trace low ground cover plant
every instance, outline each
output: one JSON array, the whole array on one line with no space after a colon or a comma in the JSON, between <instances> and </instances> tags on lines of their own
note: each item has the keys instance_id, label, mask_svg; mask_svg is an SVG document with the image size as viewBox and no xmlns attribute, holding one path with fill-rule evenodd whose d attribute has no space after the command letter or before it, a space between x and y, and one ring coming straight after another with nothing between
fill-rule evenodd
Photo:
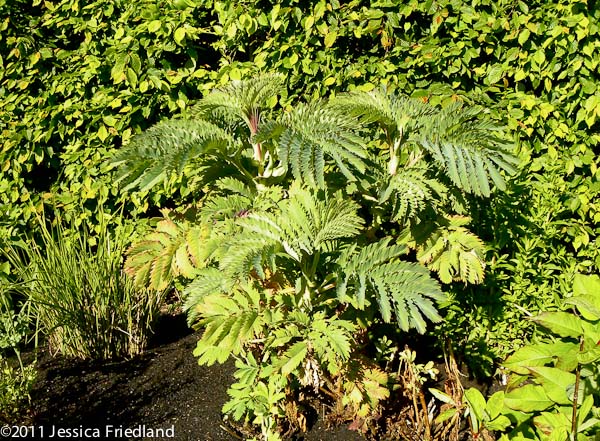
<instances>
[{"instance_id":1,"label":"low ground cover plant","mask_svg":"<svg viewBox=\"0 0 600 441\"><path fill-rule=\"evenodd\" d=\"M36 369L34 364L23 365L15 367L0 355L0 371L1 375L0 382L0 423L10 423L26 414L29 406L31 398L30 393L37 377Z\"/></svg>"},{"instance_id":2,"label":"low ground cover plant","mask_svg":"<svg viewBox=\"0 0 600 441\"><path fill-rule=\"evenodd\" d=\"M20 302L10 293L5 281L0 278L0 405L0 423L11 423L14 418L26 413L30 402L30 392L37 376L35 359L28 363L23 360L21 354L23 348L31 334L31 322L33 318L29 302Z\"/></svg>"}]
</instances>

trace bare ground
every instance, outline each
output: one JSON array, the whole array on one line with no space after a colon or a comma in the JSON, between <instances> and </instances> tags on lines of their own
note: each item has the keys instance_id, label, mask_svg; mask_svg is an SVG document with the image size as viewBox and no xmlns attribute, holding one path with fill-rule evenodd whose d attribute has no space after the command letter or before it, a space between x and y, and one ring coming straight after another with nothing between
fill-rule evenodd
<instances>
[{"instance_id":1,"label":"bare ground","mask_svg":"<svg viewBox=\"0 0 600 441\"><path fill-rule=\"evenodd\" d=\"M227 401L227 389L233 379L232 374L234 369L231 363L207 367L198 365L192 353L199 336L186 328L184 318L167 316L158 327L156 337L145 353L130 360L107 362L76 361L58 356L53 357L46 353L40 356L38 364L39 374L32 395L32 413L23 417L23 422L36 426L38 437L42 426L46 438L56 429L99 429L88 434L101 434L102 439L109 439L107 427L136 429L143 425L147 429L173 429L174 439L184 441L232 441L243 439L233 426L223 419L221 412L222 405ZM317 418L308 433L296 439L308 441L344 441L363 440L362 436L344 427L327 427L324 420ZM117 439L141 439L135 436L122 436Z\"/></svg>"},{"instance_id":2,"label":"bare ground","mask_svg":"<svg viewBox=\"0 0 600 441\"><path fill-rule=\"evenodd\" d=\"M236 424L222 417L221 408L228 398L227 389L233 381L234 363L200 367L192 353L200 335L187 328L184 316L164 315L158 323L155 336L144 353L130 360L100 362L75 360L42 352L38 357L38 378L33 390L31 411L13 423L26 424L35 428L36 439L48 438L59 429L90 430L95 439L172 439L184 441L234 441L246 438ZM321 411L326 409L320 405L307 418L308 433L295 435L292 441L366 441L360 433L350 430L348 425L331 426ZM422 436L407 431L405 413L406 398L398 391L386 417L382 433L370 435L369 439L385 440L412 439L419 441ZM462 380L465 387L474 386L487 393L493 384L480 384L467 378L466 372ZM153 430L161 429L173 437L159 436L140 437L140 429ZM464 423L457 439L464 440L472 439ZM107 436L108 426L124 431L118 436ZM436 387L442 389L446 376L442 375ZM125 429L138 429L137 433L125 436ZM414 344L424 350L425 345Z\"/></svg>"}]
</instances>

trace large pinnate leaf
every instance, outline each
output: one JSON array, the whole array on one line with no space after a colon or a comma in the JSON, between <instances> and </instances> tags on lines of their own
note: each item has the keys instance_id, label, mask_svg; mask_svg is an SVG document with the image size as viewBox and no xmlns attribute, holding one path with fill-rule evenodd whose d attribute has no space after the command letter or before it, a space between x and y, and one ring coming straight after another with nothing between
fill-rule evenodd
<instances>
[{"instance_id":1,"label":"large pinnate leaf","mask_svg":"<svg viewBox=\"0 0 600 441\"><path fill-rule=\"evenodd\" d=\"M156 185L169 179L175 174L181 175L187 167L195 160L212 152L224 152L233 141L232 136L211 122L199 120L191 120L175 119L161 122L136 137L127 145L119 150L111 160L112 165L117 166L116 181L124 185L124 190L138 189L147 191Z\"/></svg>"},{"instance_id":2,"label":"large pinnate leaf","mask_svg":"<svg viewBox=\"0 0 600 441\"><path fill-rule=\"evenodd\" d=\"M268 100L280 94L283 89L283 77L278 74L266 74L250 80L233 81L228 85L214 90L190 109L190 115L209 120L216 120L230 126L234 126L240 122L244 122L248 127L250 132L254 132L259 121L261 111L268 107Z\"/></svg>"},{"instance_id":3,"label":"large pinnate leaf","mask_svg":"<svg viewBox=\"0 0 600 441\"><path fill-rule=\"evenodd\" d=\"M430 269L438 273L440 280L444 283L450 283L454 281L460 281L472 283L482 283L484 276L485 263L484 256L484 244L478 237L463 226L470 222L469 218L462 216L451 216L442 220L433 230L425 240L421 239L417 246L417 257L419 261Z\"/></svg>"},{"instance_id":4,"label":"large pinnate leaf","mask_svg":"<svg viewBox=\"0 0 600 441\"><path fill-rule=\"evenodd\" d=\"M159 221L155 229L141 240L134 243L127 251L127 258L125 264L125 271L132 277L137 286L150 288L156 290L165 290L172 282L174 277L181 276L185 278L192 279L198 274L198 269L204 267L216 244L208 239L210 233L208 227L200 224L192 226L177 222L166 216L163 220Z\"/></svg>"},{"instance_id":5,"label":"large pinnate leaf","mask_svg":"<svg viewBox=\"0 0 600 441\"><path fill-rule=\"evenodd\" d=\"M289 192L289 198L280 202L274 211L253 213L237 221L242 230L240 234L230 238L228 251L221 261L221 267L225 273L237 277L249 270L256 270L260 275L262 266L267 264L274 268L277 258L285 255L299 263L318 252L325 251L336 240L355 236L360 230L364 222L357 213L358 205L352 201L343 199L341 195L325 196L315 191L302 188L294 184Z\"/></svg>"},{"instance_id":6,"label":"large pinnate leaf","mask_svg":"<svg viewBox=\"0 0 600 441\"><path fill-rule=\"evenodd\" d=\"M363 140L356 132L356 120L352 118L334 111L318 103L297 106L291 111L282 115L278 120L265 123L255 138L255 142L274 142L276 146L276 155L281 167L285 170L290 170L294 178L312 186L325 187L325 168L328 163L334 164L345 177L350 180L356 180L356 173L364 173L366 169L366 160L367 154Z\"/></svg>"},{"instance_id":7,"label":"large pinnate leaf","mask_svg":"<svg viewBox=\"0 0 600 441\"><path fill-rule=\"evenodd\" d=\"M338 283L337 294L339 299L362 309L369 302L374 300L377 304L383 320L390 323L393 316L402 330L416 329L420 333L426 332L426 319L437 323L441 318L433 302L441 302L445 297L438 284L430 275L426 268L418 264L398 260L395 258L406 251L405 246L389 245L389 239L369 245L360 250L355 246L347 247L338 260Z\"/></svg>"},{"instance_id":8,"label":"large pinnate leaf","mask_svg":"<svg viewBox=\"0 0 600 441\"><path fill-rule=\"evenodd\" d=\"M442 109L425 104L421 101L407 98L384 89L380 89L365 93L355 92L341 96L334 101L334 106L368 123L372 122L380 125L386 136L392 152L391 161L395 161L400 152L396 151L406 145L417 146L430 156L457 187L466 192L481 196L490 196L493 184L501 190L505 189L505 180L500 172L514 173L518 162L512 151L514 146L505 139L503 127L484 117L483 109L476 107L463 107L458 101Z\"/></svg>"},{"instance_id":9,"label":"large pinnate leaf","mask_svg":"<svg viewBox=\"0 0 600 441\"><path fill-rule=\"evenodd\" d=\"M200 318L199 324L205 328L204 332L194 352L199 359L200 364L212 365L216 362L222 363L232 355L239 355L244 349L244 343L248 340L256 337L263 329L264 323L261 313L263 309L263 303L265 299L262 293L249 284L245 284L229 293L217 292L204 295L193 307Z\"/></svg>"},{"instance_id":10,"label":"large pinnate leaf","mask_svg":"<svg viewBox=\"0 0 600 441\"><path fill-rule=\"evenodd\" d=\"M492 183L501 190L505 190L505 180L500 173L501 169L510 174L515 172L518 161L512 153L513 145L500 136L503 130L501 126L489 120L482 118L482 109L476 107L468 108L463 108L458 102L443 109L430 118L423 121L423 128L412 136L424 149L431 153L435 161L442 166L448 176L456 186L467 192L486 197L491 194Z\"/></svg>"}]
</instances>

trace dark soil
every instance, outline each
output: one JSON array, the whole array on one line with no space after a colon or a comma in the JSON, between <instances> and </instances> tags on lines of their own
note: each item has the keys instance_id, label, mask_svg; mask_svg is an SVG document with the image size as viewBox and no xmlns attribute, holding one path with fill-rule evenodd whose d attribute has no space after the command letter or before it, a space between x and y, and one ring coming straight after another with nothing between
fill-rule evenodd
<instances>
[{"instance_id":1,"label":"dark soil","mask_svg":"<svg viewBox=\"0 0 600 441\"><path fill-rule=\"evenodd\" d=\"M199 336L186 327L183 317L166 316L159 325L155 339L145 353L130 360L104 363L72 360L43 354L38 363L39 375L32 394L32 413L27 418L27 423L36 427L38 440L43 427L44 439L49 437L54 429L98 429L102 439L139 439L139 436L107 436L108 425L125 430L143 426L147 429L173 429L175 440L214 441L232 441L245 438L222 418L221 409L227 398L227 388L232 382L233 364L199 366L192 353ZM342 441L363 440L362 436L342 426L329 428L323 419L317 418L302 439L306 441Z\"/></svg>"},{"instance_id":2,"label":"dark soil","mask_svg":"<svg viewBox=\"0 0 600 441\"><path fill-rule=\"evenodd\" d=\"M163 315L157 326L155 337L144 353L130 360L99 362L79 361L45 353L38 355L38 378L32 392L31 412L13 423L26 424L35 429L34 436L26 439L58 438L129 439L166 439L204 441L234 441L247 438L247 432L221 415L222 406L228 399L227 390L233 379L234 367L232 361L223 365L199 366L192 353L200 334L190 331L183 316ZM350 430L339 416L323 417L328 406L316 403L313 409L306 409L308 433L295 435L292 441L366 441L359 432ZM368 439L394 441L405 439L420 441L421 435L411 435L411 404L399 389L389 401L389 406L380 417L377 433L371 433ZM495 389L496 383L484 384L469 380L468 371L461 369L461 382L465 388L475 386L487 394ZM443 390L447 377L443 365L437 363L440 374L436 387ZM463 420L459 435L453 439L470 440L469 432ZM422 341L413 344L425 352L427 344ZM70 430L59 436L58 429ZM127 436L126 429L135 430Z\"/></svg>"}]
</instances>

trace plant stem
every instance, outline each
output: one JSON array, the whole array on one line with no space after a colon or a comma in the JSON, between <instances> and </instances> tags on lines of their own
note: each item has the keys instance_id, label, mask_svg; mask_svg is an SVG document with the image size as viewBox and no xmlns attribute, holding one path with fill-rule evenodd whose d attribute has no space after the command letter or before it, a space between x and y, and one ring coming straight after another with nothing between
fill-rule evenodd
<instances>
[{"instance_id":1,"label":"plant stem","mask_svg":"<svg viewBox=\"0 0 600 441\"><path fill-rule=\"evenodd\" d=\"M581 370L581 366L578 362L575 374L576 374L575 388L574 390L572 410L572 416L571 435L574 435L576 440L577 428L578 424L577 423L577 414L578 396L580 380ZM584 337L580 335L580 352L583 351L584 345Z\"/></svg>"},{"instance_id":2,"label":"plant stem","mask_svg":"<svg viewBox=\"0 0 600 441\"><path fill-rule=\"evenodd\" d=\"M419 387L418 394L424 416L425 432L424 440L430 440L431 438L431 431L429 419L429 415L424 395L422 391L421 387Z\"/></svg>"},{"instance_id":3,"label":"plant stem","mask_svg":"<svg viewBox=\"0 0 600 441\"><path fill-rule=\"evenodd\" d=\"M399 159L396 153L394 146L390 146L390 161L388 165L388 171L390 175L396 175Z\"/></svg>"},{"instance_id":4,"label":"plant stem","mask_svg":"<svg viewBox=\"0 0 600 441\"><path fill-rule=\"evenodd\" d=\"M14 351L18 360L20 368L22 374L24 374L24 366L20 355L20 351L16 348L14 348Z\"/></svg>"},{"instance_id":5,"label":"plant stem","mask_svg":"<svg viewBox=\"0 0 600 441\"><path fill-rule=\"evenodd\" d=\"M312 263L310 270L310 277L314 284L314 277L319 264L320 256L322 254L318 250L313 258Z\"/></svg>"},{"instance_id":6,"label":"plant stem","mask_svg":"<svg viewBox=\"0 0 600 441\"><path fill-rule=\"evenodd\" d=\"M389 148L390 152L390 161L388 165L388 171L391 176L396 175L400 159L398 155L402 142L402 137L403 135L401 130L398 138L391 144Z\"/></svg>"},{"instance_id":7,"label":"plant stem","mask_svg":"<svg viewBox=\"0 0 600 441\"><path fill-rule=\"evenodd\" d=\"M255 177L249 172L245 168L241 163L240 159L236 157L232 159L232 161L235 166L243 175L249 179L250 183L252 183L256 185Z\"/></svg>"},{"instance_id":8,"label":"plant stem","mask_svg":"<svg viewBox=\"0 0 600 441\"><path fill-rule=\"evenodd\" d=\"M263 162L263 156L262 147L261 143L256 143L252 142L252 138L255 136L258 131L258 127L260 123L260 111L255 108L250 113L248 117L248 124L250 131L250 140L253 148L254 158L259 164L259 168L263 167L262 160ZM262 169L260 174L258 175L262 175Z\"/></svg>"}]
</instances>

